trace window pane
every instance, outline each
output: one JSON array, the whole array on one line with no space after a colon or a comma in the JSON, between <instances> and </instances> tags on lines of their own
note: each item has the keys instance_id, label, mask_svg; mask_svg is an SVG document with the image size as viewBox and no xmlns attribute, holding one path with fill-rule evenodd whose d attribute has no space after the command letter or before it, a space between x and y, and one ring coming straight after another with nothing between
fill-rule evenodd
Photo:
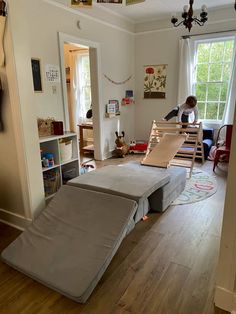
<instances>
[{"instance_id":1,"label":"window pane","mask_svg":"<svg viewBox=\"0 0 236 314\"><path fill-rule=\"evenodd\" d=\"M199 101L205 101L206 99L206 84L196 84L195 87L195 93L198 100Z\"/></svg>"},{"instance_id":2,"label":"window pane","mask_svg":"<svg viewBox=\"0 0 236 314\"><path fill-rule=\"evenodd\" d=\"M210 67L209 81L221 81L222 68L222 64L211 64Z\"/></svg>"},{"instance_id":3,"label":"window pane","mask_svg":"<svg viewBox=\"0 0 236 314\"><path fill-rule=\"evenodd\" d=\"M222 120L225 107L225 103L221 103L219 106L219 115L218 119L221 120Z\"/></svg>"},{"instance_id":4,"label":"window pane","mask_svg":"<svg viewBox=\"0 0 236 314\"><path fill-rule=\"evenodd\" d=\"M208 101L218 101L220 96L220 90L221 84L217 83L209 83L208 86Z\"/></svg>"},{"instance_id":5,"label":"window pane","mask_svg":"<svg viewBox=\"0 0 236 314\"><path fill-rule=\"evenodd\" d=\"M199 64L197 67L197 82L206 82L208 79L208 64Z\"/></svg>"},{"instance_id":6,"label":"window pane","mask_svg":"<svg viewBox=\"0 0 236 314\"><path fill-rule=\"evenodd\" d=\"M210 45L209 43L207 44L199 44L197 50L198 48L197 57L197 63L208 62L209 62L209 55L210 49Z\"/></svg>"},{"instance_id":7,"label":"window pane","mask_svg":"<svg viewBox=\"0 0 236 314\"><path fill-rule=\"evenodd\" d=\"M205 117L204 118L205 110L205 103L199 103L198 101L198 113L199 119L204 119Z\"/></svg>"},{"instance_id":8,"label":"window pane","mask_svg":"<svg viewBox=\"0 0 236 314\"><path fill-rule=\"evenodd\" d=\"M224 42L214 42L216 43L212 43L211 47L211 51L210 60L212 62L218 62L222 61L224 52Z\"/></svg>"},{"instance_id":9,"label":"window pane","mask_svg":"<svg viewBox=\"0 0 236 314\"><path fill-rule=\"evenodd\" d=\"M232 39L231 41L227 41L225 44L225 54L224 61L227 62L231 62L233 53L234 42Z\"/></svg>"},{"instance_id":10,"label":"window pane","mask_svg":"<svg viewBox=\"0 0 236 314\"><path fill-rule=\"evenodd\" d=\"M206 118L206 119L211 120L217 120L217 119L218 103L207 103Z\"/></svg>"},{"instance_id":11,"label":"window pane","mask_svg":"<svg viewBox=\"0 0 236 314\"><path fill-rule=\"evenodd\" d=\"M229 81L230 77L230 69L231 71L230 66L230 65L231 64L227 63L225 65L224 63L223 72L223 76L222 80L225 81Z\"/></svg>"},{"instance_id":12,"label":"window pane","mask_svg":"<svg viewBox=\"0 0 236 314\"><path fill-rule=\"evenodd\" d=\"M227 92L228 88L228 84L227 83L223 83L221 89L221 93L220 100L222 101L226 101Z\"/></svg>"}]
</instances>

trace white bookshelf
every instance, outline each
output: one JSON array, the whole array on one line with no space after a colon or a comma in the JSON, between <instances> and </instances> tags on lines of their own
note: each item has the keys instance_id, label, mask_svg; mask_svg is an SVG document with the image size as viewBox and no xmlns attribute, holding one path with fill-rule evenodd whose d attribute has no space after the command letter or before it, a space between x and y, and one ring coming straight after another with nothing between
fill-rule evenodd
<instances>
[{"instance_id":1,"label":"white bookshelf","mask_svg":"<svg viewBox=\"0 0 236 314\"><path fill-rule=\"evenodd\" d=\"M53 154L54 158L54 166L48 167L42 167L42 178L44 186L45 194L45 200L47 201L53 197L62 184L66 183L66 178L70 177L71 178L78 176L80 172L79 152L78 147L78 142L77 133L65 132L64 135L57 136L51 135L53 136L42 137L39 139L40 151L42 151L42 154L49 153ZM72 141L72 155L71 159L67 160L62 160L60 151L61 147L60 142L61 138L67 141Z\"/></svg>"}]
</instances>

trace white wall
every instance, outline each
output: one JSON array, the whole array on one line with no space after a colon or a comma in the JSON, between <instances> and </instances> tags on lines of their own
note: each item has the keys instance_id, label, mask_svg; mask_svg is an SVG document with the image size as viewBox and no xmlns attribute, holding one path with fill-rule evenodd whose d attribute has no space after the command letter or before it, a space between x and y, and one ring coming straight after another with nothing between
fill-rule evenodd
<instances>
[{"instance_id":1,"label":"white wall","mask_svg":"<svg viewBox=\"0 0 236 314\"><path fill-rule=\"evenodd\" d=\"M18 225L25 226L25 217L30 219L30 213L28 203L28 196L26 175L24 156L24 147L21 142L22 138L22 133L21 122L18 98L18 90L17 81L15 75L15 67L13 49L11 35L8 20L6 26L4 45L4 49L6 54L6 62L5 67L0 68L0 75L4 92L3 101L1 108L4 127L4 130L0 134L0 220L5 221L13 225Z\"/></svg>"},{"instance_id":2,"label":"white wall","mask_svg":"<svg viewBox=\"0 0 236 314\"><path fill-rule=\"evenodd\" d=\"M232 313L236 313L236 222L236 213L235 209L236 199L235 189L236 183L236 162L235 164L236 156L236 113L235 111L234 126L231 147L232 147L231 151L230 162L228 172L227 187L224 211L224 215L223 222L221 238L221 244L218 268L217 274L217 278L215 300L216 306L217 306Z\"/></svg>"},{"instance_id":3,"label":"white wall","mask_svg":"<svg viewBox=\"0 0 236 314\"><path fill-rule=\"evenodd\" d=\"M154 119L159 120L173 107L177 104L178 76L179 56L178 47L180 37L184 35L188 35L188 33L183 26L174 29L170 27L170 21L160 21L158 22L143 23L136 26L135 53L135 93L136 97L135 124L135 135L137 139L147 139L150 130L151 122ZM167 64L167 88L166 99L143 99L143 81L144 77L143 68L144 65L155 65L157 64ZM201 33L212 32L227 30L236 29L235 11L227 9L227 10L215 11L209 12L209 21L202 27L194 25L191 31L190 35Z\"/></svg>"},{"instance_id":4,"label":"white wall","mask_svg":"<svg viewBox=\"0 0 236 314\"><path fill-rule=\"evenodd\" d=\"M122 30L120 26L121 21L118 22L119 27L111 27L92 18L87 18L84 14L78 15L76 10L71 9L66 11L60 7L52 5L50 1L27 0L21 1L8 0L9 17L11 24L12 36L16 67L23 132L23 145L25 149L25 153L27 169L26 174L28 180L29 204L32 211L36 213L44 207L43 190L37 128L36 117L53 117L59 120L64 120L63 101L61 83L52 83L58 89L55 95L52 91L52 84L45 81L44 69L46 64L59 65L58 32L62 32L85 40L89 40L99 44L101 52L101 68L100 95L101 103L97 104L101 113L102 137L101 141L102 151L102 157L108 156L114 147L115 133L118 127L118 120L121 127L126 133L128 139L134 137L134 106L127 108L122 108L121 118L109 119L104 118L105 106L109 99L116 99L121 100L125 95L125 89L134 89L134 36L128 31ZM34 93L32 80L31 57L41 58L43 93ZM122 85L115 85L105 79L103 74L108 75L113 81L123 81L132 74L132 80ZM77 27L77 20L81 20L81 31Z\"/></svg>"}]
</instances>

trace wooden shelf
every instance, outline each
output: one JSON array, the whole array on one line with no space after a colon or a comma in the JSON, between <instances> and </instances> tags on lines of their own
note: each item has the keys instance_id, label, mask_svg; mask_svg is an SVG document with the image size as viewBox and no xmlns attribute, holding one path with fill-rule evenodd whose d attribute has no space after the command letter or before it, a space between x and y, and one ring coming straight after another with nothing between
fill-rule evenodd
<instances>
[{"instance_id":1,"label":"wooden shelf","mask_svg":"<svg viewBox=\"0 0 236 314\"><path fill-rule=\"evenodd\" d=\"M49 167L42 167L42 170L43 172L48 171L52 169L54 169L60 167L60 165L58 164L53 165L55 166Z\"/></svg>"},{"instance_id":2,"label":"wooden shelf","mask_svg":"<svg viewBox=\"0 0 236 314\"><path fill-rule=\"evenodd\" d=\"M44 153L51 153L54 158L54 166L50 167L42 167L42 178L44 186L44 192L50 195L45 196L45 201L46 201L53 197L55 193L60 187L64 183L66 183L65 177L68 177L67 181L68 180L73 178L79 175L80 171L79 155L78 146L78 139L76 133L66 132L62 135L57 136L53 135L45 137L39 139L40 150ZM61 160L62 157L61 152L62 146L61 148L60 141L61 139L65 139L71 141L72 157L70 160L65 161ZM53 179L55 175L55 186L53 186ZM50 182L52 182L52 187L51 189ZM52 175L52 181L50 180ZM49 172L52 171L52 173Z\"/></svg>"}]
</instances>

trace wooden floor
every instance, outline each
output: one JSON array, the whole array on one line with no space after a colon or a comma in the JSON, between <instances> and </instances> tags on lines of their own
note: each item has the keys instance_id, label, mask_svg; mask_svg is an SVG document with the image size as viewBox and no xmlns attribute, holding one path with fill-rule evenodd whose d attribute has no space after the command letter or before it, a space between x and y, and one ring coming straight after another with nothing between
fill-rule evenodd
<instances>
[{"instance_id":1,"label":"wooden floor","mask_svg":"<svg viewBox=\"0 0 236 314\"><path fill-rule=\"evenodd\" d=\"M226 181L225 175L217 175L218 189L216 194L206 200L194 204L169 207L163 215L155 213L150 214L148 220L139 222L135 228L125 239L104 275L86 305L78 304L70 300L17 272L6 265L0 262L0 314L14 314L23 313L31 314L38 313L42 314L53 313L57 314L72 313L116 314L120 313L149 314L200 314L227 313L219 309L214 309L213 300L216 267L218 257ZM0 223L0 250L7 246L20 232ZM98 168L109 163L126 162L128 158L97 163ZM212 164L207 161L201 169L212 172Z\"/></svg>"}]
</instances>

